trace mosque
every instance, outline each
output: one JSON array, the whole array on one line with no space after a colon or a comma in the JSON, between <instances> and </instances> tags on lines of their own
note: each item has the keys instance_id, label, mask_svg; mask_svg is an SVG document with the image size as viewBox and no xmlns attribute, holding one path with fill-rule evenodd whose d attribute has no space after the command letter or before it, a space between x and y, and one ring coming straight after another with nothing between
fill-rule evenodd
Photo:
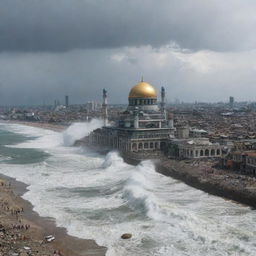
<instances>
[{"instance_id":1,"label":"mosque","mask_svg":"<svg viewBox=\"0 0 256 256\"><path fill-rule=\"evenodd\" d=\"M157 97L157 93L153 86L143 81L143 78L142 81L132 87L129 93L128 100L129 103L127 109L120 115L119 119L111 126L108 125L107 92L103 89L103 102L102 106L104 122L104 126L91 132L88 136L84 138L84 142L88 145L110 149L117 149L122 155L130 158L139 160L157 158L163 153L169 139L174 136L173 119L167 114L165 106L165 90L163 86L161 89L161 100L160 107L158 106Z\"/></svg>"},{"instance_id":2,"label":"mosque","mask_svg":"<svg viewBox=\"0 0 256 256\"><path fill-rule=\"evenodd\" d=\"M107 90L103 89L103 96L102 113L104 121L104 126L93 131L89 135L78 141L74 145L86 145L104 153L111 150L118 150L125 159L138 161L146 159L158 159L165 155L170 158L179 159L217 158L222 157L222 153L226 151L225 147L217 143L210 142L209 138L197 135L193 135L192 131L189 127L176 125L174 128L174 122L171 113L167 114L165 103L165 90L163 86L161 89L161 97L160 106L158 106L157 93L154 88L143 80L131 88L128 98L128 106L126 110L120 114L118 120L114 123L109 124L108 117Z\"/></svg>"}]
</instances>

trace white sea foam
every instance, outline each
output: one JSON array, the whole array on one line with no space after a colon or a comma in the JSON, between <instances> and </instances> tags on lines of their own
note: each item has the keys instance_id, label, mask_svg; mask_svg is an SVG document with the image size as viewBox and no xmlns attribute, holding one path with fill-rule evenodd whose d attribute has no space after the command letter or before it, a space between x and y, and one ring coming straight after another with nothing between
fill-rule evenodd
<instances>
[{"instance_id":1,"label":"white sea foam","mask_svg":"<svg viewBox=\"0 0 256 256\"><path fill-rule=\"evenodd\" d=\"M38 163L24 165L0 163L0 172L16 178L30 185L29 190L23 197L32 202L36 211L42 216L49 216L56 219L57 225L66 227L70 234L78 237L95 239L98 243L108 247L107 256L152 255L166 256L173 255L208 255L212 256L223 255L255 255L255 241L256 229L254 224L256 220L256 213L249 208L241 206L207 194L189 187L168 177L156 173L152 161L146 161L137 166L131 166L125 163L116 152L111 152L106 157L97 154L69 147L75 140L81 138L100 125L97 120L88 125L84 124L75 124L62 134L42 129L17 125L5 126L8 130L28 136L35 136L39 138L14 146L21 148L31 148L40 149L50 153L50 157ZM120 239L121 233L133 233L133 238L127 242Z\"/></svg>"},{"instance_id":2,"label":"white sea foam","mask_svg":"<svg viewBox=\"0 0 256 256\"><path fill-rule=\"evenodd\" d=\"M0 162L7 161L7 160L11 160L13 158L6 156L1 156L0 154Z\"/></svg>"},{"instance_id":3,"label":"white sea foam","mask_svg":"<svg viewBox=\"0 0 256 256\"><path fill-rule=\"evenodd\" d=\"M28 148L49 149L58 147L63 146L73 146L75 141L81 139L86 136L92 131L97 128L101 127L103 123L100 119L94 119L89 122L85 122L75 123L69 126L63 133L55 132L51 130L36 127L28 126L17 124L2 124L2 127L8 127L8 130L25 136L34 137L39 137L36 139L32 139L18 145L11 146L9 147Z\"/></svg>"},{"instance_id":4,"label":"white sea foam","mask_svg":"<svg viewBox=\"0 0 256 256\"><path fill-rule=\"evenodd\" d=\"M103 121L99 119L94 119L89 122L83 123L75 123L70 126L62 135L63 135L63 142L65 146L73 146L74 142L77 140L82 138L86 136L92 131L97 128L101 127L103 125Z\"/></svg>"}]
</instances>

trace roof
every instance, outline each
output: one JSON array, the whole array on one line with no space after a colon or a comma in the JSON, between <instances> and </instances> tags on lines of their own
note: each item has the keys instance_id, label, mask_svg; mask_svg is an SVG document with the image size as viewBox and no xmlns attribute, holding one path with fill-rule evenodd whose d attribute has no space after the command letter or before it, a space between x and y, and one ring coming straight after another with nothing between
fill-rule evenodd
<instances>
[{"instance_id":1,"label":"roof","mask_svg":"<svg viewBox=\"0 0 256 256\"><path fill-rule=\"evenodd\" d=\"M137 84L131 89L129 94L129 98L150 98L155 99L157 98L157 94L154 88L148 83L141 81L141 82Z\"/></svg>"}]
</instances>

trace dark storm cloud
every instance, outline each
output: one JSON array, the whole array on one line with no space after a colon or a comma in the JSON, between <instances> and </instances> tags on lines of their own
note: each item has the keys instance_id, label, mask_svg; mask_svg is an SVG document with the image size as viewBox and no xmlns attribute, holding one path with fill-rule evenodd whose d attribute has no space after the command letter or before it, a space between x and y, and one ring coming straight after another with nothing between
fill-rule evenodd
<instances>
[{"instance_id":1,"label":"dark storm cloud","mask_svg":"<svg viewBox=\"0 0 256 256\"><path fill-rule=\"evenodd\" d=\"M65 51L80 48L112 48L116 47L150 45L155 48L173 41L183 48L196 49L227 50L251 49L256 44L256 37L253 30L255 26L255 1L233 0L221 1L217 0L111 0L0 0L0 51Z\"/></svg>"},{"instance_id":2,"label":"dark storm cloud","mask_svg":"<svg viewBox=\"0 0 256 256\"><path fill-rule=\"evenodd\" d=\"M238 100L255 100L255 87L256 81L255 72L256 68L255 63L256 51L230 53L205 51L193 53L181 52L165 47L157 49L148 46L137 48L126 48L103 50L79 50L57 53L0 53L0 105L27 105L52 104L56 98L64 104L64 95L70 95L70 104L83 103L94 100L98 102L102 102L102 89L106 88L108 92L108 103L126 103L129 91L133 85L137 83L143 74L144 80L152 84L159 94L161 86L165 86L168 102L178 98L184 101L226 101L231 94Z\"/></svg>"},{"instance_id":3,"label":"dark storm cloud","mask_svg":"<svg viewBox=\"0 0 256 256\"><path fill-rule=\"evenodd\" d=\"M28 105L32 104L53 103L56 98L63 102L65 95L70 95L70 103L83 103L90 100L102 101L102 88L109 90L109 103L126 103L128 94L132 85L139 81L142 76L159 91L162 85L166 86L168 100L179 98L186 101L201 100L215 101L228 99L229 94L238 99L249 99L254 100L256 79L255 73L256 43L255 26L256 0L109 0L0 0L0 104L17 104Z\"/></svg>"}]
</instances>

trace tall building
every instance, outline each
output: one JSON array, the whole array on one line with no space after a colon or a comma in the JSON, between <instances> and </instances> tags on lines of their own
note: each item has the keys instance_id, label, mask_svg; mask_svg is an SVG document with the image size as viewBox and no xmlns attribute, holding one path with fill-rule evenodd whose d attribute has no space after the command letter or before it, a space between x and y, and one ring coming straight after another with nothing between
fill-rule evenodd
<instances>
[{"instance_id":1,"label":"tall building","mask_svg":"<svg viewBox=\"0 0 256 256\"><path fill-rule=\"evenodd\" d=\"M174 129L172 120L168 120L165 107L165 91L163 86L161 92L161 107L160 109L157 103L157 94L154 88L149 84L143 81L141 81L130 90L128 98L128 107L121 115L118 121L112 126L107 126L107 94L105 88L103 91L103 105L102 103L104 122L104 127L95 130L88 136L84 139L86 143L95 146L105 147L111 149L116 149L125 155L130 156L133 158L142 159L153 158L161 153L166 147L168 139L174 135Z\"/></svg>"},{"instance_id":2,"label":"tall building","mask_svg":"<svg viewBox=\"0 0 256 256\"><path fill-rule=\"evenodd\" d=\"M229 99L229 104L232 109L234 106L234 97L230 96Z\"/></svg>"},{"instance_id":3,"label":"tall building","mask_svg":"<svg viewBox=\"0 0 256 256\"><path fill-rule=\"evenodd\" d=\"M65 98L65 105L67 109L69 106L69 96L66 95Z\"/></svg>"}]
</instances>

